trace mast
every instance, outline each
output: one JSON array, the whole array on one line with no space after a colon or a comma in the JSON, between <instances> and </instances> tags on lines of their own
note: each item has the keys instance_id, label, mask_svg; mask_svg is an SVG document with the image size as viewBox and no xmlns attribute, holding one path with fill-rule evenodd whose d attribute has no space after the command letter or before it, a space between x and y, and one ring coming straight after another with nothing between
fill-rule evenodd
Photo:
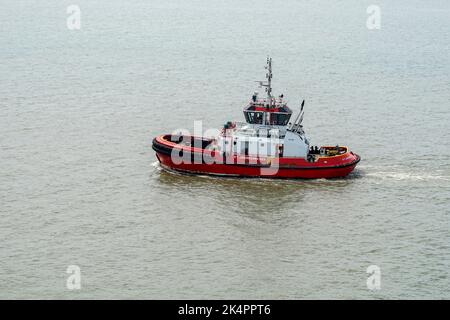
<instances>
[{"instance_id":1,"label":"mast","mask_svg":"<svg viewBox=\"0 0 450 320\"><path fill-rule=\"evenodd\" d=\"M267 66L266 64L265 68L267 71L266 76L267 82L259 81L260 88L261 87L265 87L266 93L267 91L267 95L266 106L265 104L266 109L269 109L273 107L274 101L272 94L272 88L271 84L273 75L272 72L272 59L271 57L267 57ZM264 112L263 120L263 124L267 124L268 112Z\"/></svg>"},{"instance_id":2,"label":"mast","mask_svg":"<svg viewBox=\"0 0 450 320\"><path fill-rule=\"evenodd\" d=\"M271 81L273 76L272 73L272 58L267 57L267 64L266 68L268 71L266 75L267 81L267 89L266 87L267 94L267 98L269 102L269 109L272 105L272 101L273 97L272 96L272 92Z\"/></svg>"}]
</instances>

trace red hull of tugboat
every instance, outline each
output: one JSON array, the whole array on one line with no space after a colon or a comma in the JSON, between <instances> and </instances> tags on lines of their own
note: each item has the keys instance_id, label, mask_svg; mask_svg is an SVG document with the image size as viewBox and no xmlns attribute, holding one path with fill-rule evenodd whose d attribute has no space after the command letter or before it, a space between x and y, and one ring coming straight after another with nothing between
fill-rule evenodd
<instances>
[{"instance_id":1,"label":"red hull of tugboat","mask_svg":"<svg viewBox=\"0 0 450 320\"><path fill-rule=\"evenodd\" d=\"M212 175L238 177L301 179L339 178L346 176L352 172L360 160L359 156L350 151L338 155L327 157L320 156L316 162L309 162L302 158L293 158L283 157L277 158L278 164L274 166L274 158L259 158L256 160L250 156L244 156L234 155L225 160L222 155L209 153L215 161L215 163L201 161L204 157L204 147L197 148L190 145L183 145L171 141L170 135L163 135L153 139L153 148L156 152L157 157L163 168L191 174ZM193 161L187 161L179 163L181 161L173 161L172 153L178 153L182 151L192 157L188 157ZM208 139L186 137L201 141L208 144ZM269 173L263 169L269 170L271 168Z\"/></svg>"}]
</instances>

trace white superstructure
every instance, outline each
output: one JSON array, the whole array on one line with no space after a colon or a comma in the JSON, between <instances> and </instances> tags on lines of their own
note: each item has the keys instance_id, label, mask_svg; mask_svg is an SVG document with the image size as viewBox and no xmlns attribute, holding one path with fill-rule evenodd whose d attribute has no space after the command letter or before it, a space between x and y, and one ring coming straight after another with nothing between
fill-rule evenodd
<instances>
[{"instance_id":1,"label":"white superstructure","mask_svg":"<svg viewBox=\"0 0 450 320\"><path fill-rule=\"evenodd\" d=\"M221 133L216 139L215 147L221 152L227 154L234 154L264 157L294 157L307 158L309 151L309 144L302 126L304 100L301 106L301 109L294 122L289 122L292 114L291 110L283 100L283 94L276 98L273 97L271 84L272 78L272 59L268 57L266 69L268 70L266 76L267 82L259 81L260 87L264 87L267 94L266 98L259 98L256 92L253 95L251 100L244 110L244 115L247 123L241 123L229 122L225 124Z\"/></svg>"}]
</instances>

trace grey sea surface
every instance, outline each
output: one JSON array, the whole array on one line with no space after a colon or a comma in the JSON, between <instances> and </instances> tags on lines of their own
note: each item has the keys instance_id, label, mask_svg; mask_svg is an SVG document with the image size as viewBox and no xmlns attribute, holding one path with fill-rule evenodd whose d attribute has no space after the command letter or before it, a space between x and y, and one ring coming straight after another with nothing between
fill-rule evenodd
<instances>
[{"instance_id":1,"label":"grey sea surface","mask_svg":"<svg viewBox=\"0 0 450 320\"><path fill-rule=\"evenodd\" d=\"M346 299L450 298L450 3L446 0L312 1L237 1L199 0L73 1L81 10L81 30L67 29L67 2L49 1L2 0L0 18L0 298L48 299L115 298ZM174 174L161 170L150 144L154 136L182 128L192 130L194 121L202 120L205 128L221 127L227 120L243 120L242 110L265 73L263 67L268 54L274 58L274 91L284 94L296 112L302 99L306 99L304 129L313 145L346 144L363 158L357 168L346 180L282 181L215 178ZM368 6L374 4L381 8L381 30L369 30L366 25ZM81 290L69 290L66 285L69 264L81 267ZM381 271L381 290L368 290L366 283L368 266L377 265Z\"/></svg>"}]
</instances>

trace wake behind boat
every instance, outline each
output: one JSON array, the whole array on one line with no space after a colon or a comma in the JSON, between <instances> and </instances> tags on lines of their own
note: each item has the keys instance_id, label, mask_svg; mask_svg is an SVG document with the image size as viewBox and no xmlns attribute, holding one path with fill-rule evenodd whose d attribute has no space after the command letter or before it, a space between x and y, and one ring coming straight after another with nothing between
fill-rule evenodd
<instances>
[{"instance_id":1,"label":"wake behind boat","mask_svg":"<svg viewBox=\"0 0 450 320\"><path fill-rule=\"evenodd\" d=\"M249 104L243 109L246 122L242 123L228 121L216 136L210 137L198 137L187 134L167 134L156 137L153 141L153 148L162 167L176 171L194 174L204 174L224 176L304 179L345 177L354 170L361 158L344 146L310 146L302 125L305 101L302 102L300 110L294 121L290 122L293 111L288 107L283 95L276 98L272 95L272 58L267 58L267 68L266 82L259 82L261 87L265 88L267 96L262 98L258 98L258 93L254 93Z\"/></svg>"}]
</instances>

